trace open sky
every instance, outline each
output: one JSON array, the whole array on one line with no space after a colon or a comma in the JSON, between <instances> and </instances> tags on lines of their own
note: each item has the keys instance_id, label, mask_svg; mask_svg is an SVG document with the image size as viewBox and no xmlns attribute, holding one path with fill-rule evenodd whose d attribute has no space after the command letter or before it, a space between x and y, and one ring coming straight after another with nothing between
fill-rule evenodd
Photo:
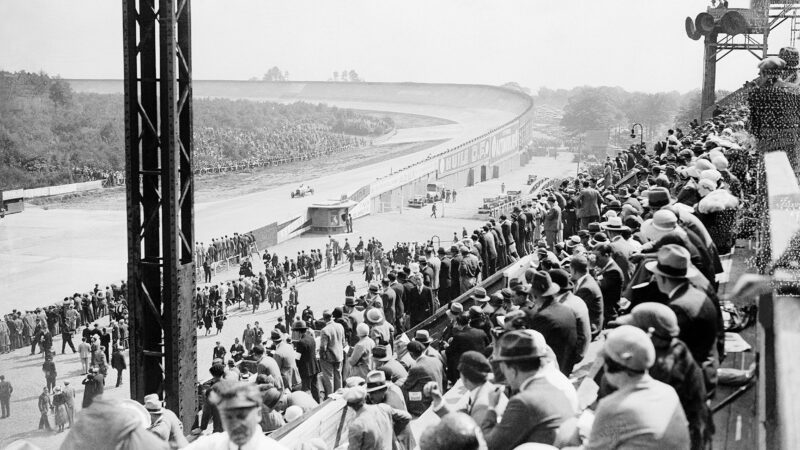
<instances>
[{"instance_id":1,"label":"open sky","mask_svg":"<svg viewBox=\"0 0 800 450\"><path fill-rule=\"evenodd\" d=\"M698 0L286 0L192 0L194 78L199 79L246 79L261 75L274 65L289 71L291 80L327 80L335 70L354 69L368 81L399 81L501 84L512 80L535 90L540 87L567 88L583 85L610 85L638 91L689 90L700 87L702 74L702 42L689 40L684 31L684 18L704 11L709 2ZM57 0L0 0L0 70L41 70L67 78L123 78L121 0L82 0L76 3ZM718 88L733 89L756 75L756 59L747 52L733 52L718 65ZM779 34L771 40L773 53L787 42ZM748 7L748 0L730 0L730 7Z\"/></svg>"}]
</instances>

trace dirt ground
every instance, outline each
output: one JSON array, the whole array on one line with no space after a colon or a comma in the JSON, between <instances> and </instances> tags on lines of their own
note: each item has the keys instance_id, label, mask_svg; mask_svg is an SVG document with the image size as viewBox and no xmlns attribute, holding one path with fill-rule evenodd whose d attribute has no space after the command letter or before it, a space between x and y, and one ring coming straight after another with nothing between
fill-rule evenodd
<instances>
[{"instance_id":1,"label":"dirt ground","mask_svg":"<svg viewBox=\"0 0 800 450\"><path fill-rule=\"evenodd\" d=\"M313 160L300 162L274 167L231 173L203 175L196 178L196 199L198 203L229 199L288 183L305 183L314 185L308 181L317 177L335 172L355 169L404 154L417 152L441 143L445 140L434 140L425 142L389 144L372 146L328 156ZM42 199L29 202L44 207L52 206L62 209L117 210L125 209L125 187L118 187L74 197L55 199Z\"/></svg>"}]
</instances>

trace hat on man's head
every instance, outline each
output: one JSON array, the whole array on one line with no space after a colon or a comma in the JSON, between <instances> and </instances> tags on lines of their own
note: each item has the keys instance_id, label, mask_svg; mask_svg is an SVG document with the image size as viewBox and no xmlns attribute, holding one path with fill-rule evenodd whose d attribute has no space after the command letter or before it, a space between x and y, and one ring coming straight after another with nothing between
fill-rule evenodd
<instances>
[{"instance_id":1,"label":"hat on man's head","mask_svg":"<svg viewBox=\"0 0 800 450\"><path fill-rule=\"evenodd\" d=\"M609 217L608 221L601 223L602 229L609 231L623 231L625 230L630 231L630 228L622 224L622 217L616 216L618 217Z\"/></svg>"},{"instance_id":2,"label":"hat on man's head","mask_svg":"<svg viewBox=\"0 0 800 450\"><path fill-rule=\"evenodd\" d=\"M301 331L299 330L304 330L308 329L306 322L302 320L299 320L295 322L294 323L291 329Z\"/></svg>"},{"instance_id":3,"label":"hat on man's head","mask_svg":"<svg viewBox=\"0 0 800 450\"><path fill-rule=\"evenodd\" d=\"M356 335L359 337L363 337L368 335L370 330L369 325L365 323L361 323L357 325L356 330Z\"/></svg>"},{"instance_id":4,"label":"hat on man's head","mask_svg":"<svg viewBox=\"0 0 800 450\"><path fill-rule=\"evenodd\" d=\"M227 380L223 380L216 383L215 388L210 391L208 400L220 410L255 408L260 406L262 402L262 397L259 389L257 385L245 382Z\"/></svg>"},{"instance_id":5,"label":"hat on man's head","mask_svg":"<svg viewBox=\"0 0 800 450\"><path fill-rule=\"evenodd\" d=\"M620 186L618 189L617 193L617 197L626 199L630 197L630 194L627 186Z\"/></svg>"},{"instance_id":6,"label":"hat on man's head","mask_svg":"<svg viewBox=\"0 0 800 450\"><path fill-rule=\"evenodd\" d=\"M478 286L473 289L473 293L469 296L477 302L484 303L489 301L485 288Z\"/></svg>"},{"instance_id":7,"label":"hat on man's head","mask_svg":"<svg viewBox=\"0 0 800 450\"><path fill-rule=\"evenodd\" d=\"M344 306L351 307L355 307L356 305L355 298L352 296L347 296L345 300L345 302Z\"/></svg>"},{"instance_id":8,"label":"hat on man's head","mask_svg":"<svg viewBox=\"0 0 800 450\"><path fill-rule=\"evenodd\" d=\"M272 329L270 335L270 339L275 342L280 341L283 339L283 334L280 330L274 329Z\"/></svg>"},{"instance_id":9,"label":"hat on man's head","mask_svg":"<svg viewBox=\"0 0 800 450\"><path fill-rule=\"evenodd\" d=\"M365 315L365 321L371 324L376 325L381 323L384 321L384 317L383 312L380 308L375 307L370 309L369 309Z\"/></svg>"},{"instance_id":10,"label":"hat on man's head","mask_svg":"<svg viewBox=\"0 0 800 450\"><path fill-rule=\"evenodd\" d=\"M609 240L606 234L602 232L599 232L594 234L594 236L590 239L589 244L592 248L598 245L607 243L610 241Z\"/></svg>"},{"instance_id":11,"label":"hat on man's head","mask_svg":"<svg viewBox=\"0 0 800 450\"><path fill-rule=\"evenodd\" d=\"M463 306L460 302L454 302L449 305L451 306L447 309L447 314L452 317L458 317L464 311Z\"/></svg>"},{"instance_id":12,"label":"hat on man's head","mask_svg":"<svg viewBox=\"0 0 800 450\"><path fill-rule=\"evenodd\" d=\"M602 231L600 224L601 223L595 222L593 222L588 224L588 232L591 234L597 233L601 231Z\"/></svg>"},{"instance_id":13,"label":"hat on man's head","mask_svg":"<svg viewBox=\"0 0 800 450\"><path fill-rule=\"evenodd\" d=\"M691 255L685 247L675 244L668 244L661 247L658 251L657 256L657 260L645 263L645 268L651 272L669 278L689 278L694 277L700 274L699 270L694 267L691 263Z\"/></svg>"},{"instance_id":14,"label":"hat on man's head","mask_svg":"<svg viewBox=\"0 0 800 450\"><path fill-rule=\"evenodd\" d=\"M656 302L646 302L637 305L632 309L630 313L619 317L616 322L621 325L631 325L641 329L647 332L652 330L652 334L661 338L667 339L678 336L680 329L675 312L668 306L664 304Z\"/></svg>"},{"instance_id":15,"label":"hat on man's head","mask_svg":"<svg viewBox=\"0 0 800 450\"><path fill-rule=\"evenodd\" d=\"M368 373L366 378L366 382L367 392L372 392L387 388L387 382L385 372L378 370L373 370Z\"/></svg>"},{"instance_id":16,"label":"hat on man's head","mask_svg":"<svg viewBox=\"0 0 800 450\"><path fill-rule=\"evenodd\" d=\"M550 296L556 294L560 289L560 287L552 282L550 275L544 271L537 271L533 277L530 288L535 295L542 296Z\"/></svg>"},{"instance_id":17,"label":"hat on man's head","mask_svg":"<svg viewBox=\"0 0 800 450\"><path fill-rule=\"evenodd\" d=\"M358 403L364 401L366 398L367 391L365 386L355 386L353 387L345 388L342 393L343 399L348 403Z\"/></svg>"},{"instance_id":18,"label":"hat on man's head","mask_svg":"<svg viewBox=\"0 0 800 450\"><path fill-rule=\"evenodd\" d=\"M378 292L379 288L377 284L378 283L370 282L368 290L371 292Z\"/></svg>"},{"instance_id":19,"label":"hat on man's head","mask_svg":"<svg viewBox=\"0 0 800 450\"><path fill-rule=\"evenodd\" d=\"M351 377L346 378L344 387L350 388L351 387L360 386L364 386L367 384L366 383L365 379L359 376L351 376Z\"/></svg>"},{"instance_id":20,"label":"hat on man's head","mask_svg":"<svg viewBox=\"0 0 800 450\"><path fill-rule=\"evenodd\" d=\"M560 290L570 290L574 288L574 285L571 279L569 274L566 270L560 269L552 269L547 272L550 276L553 283L559 286Z\"/></svg>"},{"instance_id":21,"label":"hat on man's head","mask_svg":"<svg viewBox=\"0 0 800 450\"><path fill-rule=\"evenodd\" d=\"M417 330L415 334L414 341L416 341L426 345L432 343L433 341L430 336L428 330Z\"/></svg>"},{"instance_id":22,"label":"hat on man's head","mask_svg":"<svg viewBox=\"0 0 800 450\"><path fill-rule=\"evenodd\" d=\"M655 212L652 218L647 220L641 227L642 237L649 241L656 241L665 234L674 230L677 228L677 217L674 212L666 209L662 209Z\"/></svg>"},{"instance_id":23,"label":"hat on man's head","mask_svg":"<svg viewBox=\"0 0 800 450\"><path fill-rule=\"evenodd\" d=\"M517 330L510 331L501 336L493 355L493 360L498 362L511 361L520 361L543 357L547 356L547 344L543 335L537 331L533 330Z\"/></svg>"},{"instance_id":24,"label":"hat on man's head","mask_svg":"<svg viewBox=\"0 0 800 450\"><path fill-rule=\"evenodd\" d=\"M488 359L482 354L476 351L466 351L459 357L457 369L460 373L464 373L474 376L471 378L486 378L492 371L491 365Z\"/></svg>"},{"instance_id":25,"label":"hat on man's head","mask_svg":"<svg viewBox=\"0 0 800 450\"><path fill-rule=\"evenodd\" d=\"M263 393L263 404L269 408L273 410L281 398L281 393L278 389L274 387L270 387L265 391Z\"/></svg>"},{"instance_id":26,"label":"hat on man's head","mask_svg":"<svg viewBox=\"0 0 800 450\"><path fill-rule=\"evenodd\" d=\"M144 404L145 408L149 413L154 414L162 414L163 410L161 402L157 394L149 394L144 397Z\"/></svg>"},{"instance_id":27,"label":"hat on man's head","mask_svg":"<svg viewBox=\"0 0 800 450\"><path fill-rule=\"evenodd\" d=\"M514 293L518 293L527 294L529 291L529 286L525 284L518 278L514 278L509 281L509 289Z\"/></svg>"},{"instance_id":28,"label":"hat on man's head","mask_svg":"<svg viewBox=\"0 0 800 450\"><path fill-rule=\"evenodd\" d=\"M619 327L611 330L607 336L602 351L603 355L626 368L634 371L643 372L650 368L655 363L655 349L649 336L642 330L636 327L629 325L623 325Z\"/></svg>"},{"instance_id":29,"label":"hat on man's head","mask_svg":"<svg viewBox=\"0 0 800 450\"><path fill-rule=\"evenodd\" d=\"M584 229L578 231L578 237L581 238L587 238L591 237L591 235L589 231Z\"/></svg>"},{"instance_id":30,"label":"hat on man's head","mask_svg":"<svg viewBox=\"0 0 800 450\"><path fill-rule=\"evenodd\" d=\"M383 362L391 360L393 358L393 354L389 350L388 346L384 345L376 345L372 350L372 354L373 360L377 361L381 361Z\"/></svg>"},{"instance_id":31,"label":"hat on man's head","mask_svg":"<svg viewBox=\"0 0 800 450\"><path fill-rule=\"evenodd\" d=\"M406 348L409 353L420 354L424 353L426 346L421 343L415 340L412 340L412 341L408 343Z\"/></svg>"}]
</instances>

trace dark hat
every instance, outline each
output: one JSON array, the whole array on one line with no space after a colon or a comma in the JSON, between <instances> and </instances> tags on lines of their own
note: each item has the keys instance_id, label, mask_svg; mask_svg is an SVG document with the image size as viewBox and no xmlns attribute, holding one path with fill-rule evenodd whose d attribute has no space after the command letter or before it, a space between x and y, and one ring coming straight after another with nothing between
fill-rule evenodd
<instances>
[{"instance_id":1,"label":"dark hat","mask_svg":"<svg viewBox=\"0 0 800 450\"><path fill-rule=\"evenodd\" d=\"M647 191L647 199L646 206L655 209L668 205L674 202L670 194L669 190L663 187L653 187Z\"/></svg>"},{"instance_id":2,"label":"dark hat","mask_svg":"<svg viewBox=\"0 0 800 450\"><path fill-rule=\"evenodd\" d=\"M387 345L376 345L372 350L372 354L373 360L380 361L388 361L392 359L393 355L389 351Z\"/></svg>"},{"instance_id":3,"label":"dark hat","mask_svg":"<svg viewBox=\"0 0 800 450\"><path fill-rule=\"evenodd\" d=\"M270 387L265 391L263 393L263 404L267 406L268 408L273 409L277 404L281 397L281 393L278 389L274 387Z\"/></svg>"},{"instance_id":4,"label":"dark hat","mask_svg":"<svg viewBox=\"0 0 800 450\"><path fill-rule=\"evenodd\" d=\"M550 296L556 294L560 289L560 287L552 282L550 275L544 271L537 271L533 277L530 289L536 294L543 296Z\"/></svg>"},{"instance_id":5,"label":"dark hat","mask_svg":"<svg viewBox=\"0 0 800 450\"><path fill-rule=\"evenodd\" d=\"M628 190L627 186L621 186L618 188L617 195L619 197L624 198L626 199L630 197L630 194Z\"/></svg>"},{"instance_id":6,"label":"dark hat","mask_svg":"<svg viewBox=\"0 0 800 450\"><path fill-rule=\"evenodd\" d=\"M419 256L418 261L419 263L423 263L427 264L427 258L424 256Z\"/></svg>"},{"instance_id":7,"label":"dark hat","mask_svg":"<svg viewBox=\"0 0 800 450\"><path fill-rule=\"evenodd\" d=\"M509 281L509 288L512 292L517 293L522 293L526 294L530 291L530 287L524 284L519 278L514 278Z\"/></svg>"},{"instance_id":8,"label":"dark hat","mask_svg":"<svg viewBox=\"0 0 800 450\"><path fill-rule=\"evenodd\" d=\"M407 346L407 350L411 353L413 353L422 354L425 350L425 346L421 343L415 340L412 340Z\"/></svg>"},{"instance_id":9,"label":"dark hat","mask_svg":"<svg viewBox=\"0 0 800 450\"><path fill-rule=\"evenodd\" d=\"M533 330L516 330L507 332L501 336L493 355L493 360L498 362L511 361L520 361L543 357L547 356L547 344L543 335L537 331Z\"/></svg>"},{"instance_id":10,"label":"dark hat","mask_svg":"<svg viewBox=\"0 0 800 450\"><path fill-rule=\"evenodd\" d=\"M597 222L593 222L588 224L588 232L591 234L597 233L601 231L602 230L600 224Z\"/></svg>"},{"instance_id":11,"label":"dark hat","mask_svg":"<svg viewBox=\"0 0 800 450\"><path fill-rule=\"evenodd\" d=\"M590 240L589 245L593 247L598 245L601 244L607 243L609 242L608 238L605 233L599 232L598 231Z\"/></svg>"},{"instance_id":12,"label":"dark hat","mask_svg":"<svg viewBox=\"0 0 800 450\"><path fill-rule=\"evenodd\" d=\"M444 255L446 253L444 248L443 247L439 247L437 251L438 254L440 255Z\"/></svg>"},{"instance_id":13,"label":"dark hat","mask_svg":"<svg viewBox=\"0 0 800 450\"><path fill-rule=\"evenodd\" d=\"M295 321L292 327L293 330L304 330L308 329L306 322L302 320Z\"/></svg>"},{"instance_id":14,"label":"dark hat","mask_svg":"<svg viewBox=\"0 0 800 450\"><path fill-rule=\"evenodd\" d=\"M414 340L423 344L429 344L433 342L428 331L429 330L417 330L415 334Z\"/></svg>"},{"instance_id":15,"label":"dark hat","mask_svg":"<svg viewBox=\"0 0 800 450\"><path fill-rule=\"evenodd\" d=\"M578 232L578 236L582 238L583 237L590 237L591 235L589 231L587 230L579 230Z\"/></svg>"},{"instance_id":16,"label":"dark hat","mask_svg":"<svg viewBox=\"0 0 800 450\"><path fill-rule=\"evenodd\" d=\"M675 244L668 244L661 247L657 254L657 260L645 263L645 268L651 272L669 278L688 278L696 276L700 273L691 263L691 256L688 250L682 246Z\"/></svg>"},{"instance_id":17,"label":"dark hat","mask_svg":"<svg viewBox=\"0 0 800 450\"><path fill-rule=\"evenodd\" d=\"M554 283L559 286L561 290L568 290L573 289L574 285L569 275L566 270L560 269L553 269L548 271L549 274L553 282Z\"/></svg>"},{"instance_id":18,"label":"dark hat","mask_svg":"<svg viewBox=\"0 0 800 450\"><path fill-rule=\"evenodd\" d=\"M470 307L468 314L470 320L481 318L483 316L482 307L477 305L473 305L475 306Z\"/></svg>"},{"instance_id":19,"label":"dark hat","mask_svg":"<svg viewBox=\"0 0 800 450\"><path fill-rule=\"evenodd\" d=\"M470 297L476 301L479 302L483 303L488 302L487 292L486 292L485 288L478 286L473 291L473 292Z\"/></svg>"},{"instance_id":20,"label":"dark hat","mask_svg":"<svg viewBox=\"0 0 800 450\"><path fill-rule=\"evenodd\" d=\"M473 378L485 378L490 373L492 373L491 365L488 359L482 354L476 351L466 351L460 356L457 368L459 372L474 375L478 375Z\"/></svg>"},{"instance_id":21,"label":"dark hat","mask_svg":"<svg viewBox=\"0 0 800 450\"><path fill-rule=\"evenodd\" d=\"M344 306L352 307L356 306L355 298L351 296L347 296L345 302Z\"/></svg>"},{"instance_id":22,"label":"dark hat","mask_svg":"<svg viewBox=\"0 0 800 450\"><path fill-rule=\"evenodd\" d=\"M273 329L271 332L270 340L275 341L281 341L283 338L283 334L279 331L281 330Z\"/></svg>"}]
</instances>

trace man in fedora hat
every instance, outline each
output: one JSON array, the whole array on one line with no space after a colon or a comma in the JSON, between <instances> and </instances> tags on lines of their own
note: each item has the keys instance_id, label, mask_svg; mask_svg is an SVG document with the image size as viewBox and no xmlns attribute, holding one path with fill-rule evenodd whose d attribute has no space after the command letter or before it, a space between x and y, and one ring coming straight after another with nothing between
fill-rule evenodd
<instances>
[{"instance_id":1,"label":"man in fedora hat","mask_svg":"<svg viewBox=\"0 0 800 450\"><path fill-rule=\"evenodd\" d=\"M444 383L446 382L443 378L444 367L440 360L425 353L426 348L424 344L415 339L410 342L407 347L409 356L414 360L408 371L408 376L402 386L405 401L409 412L413 415L417 417L423 414L431 404L431 398L423 393L424 387L428 382L433 381L439 386L440 392L444 392Z\"/></svg>"},{"instance_id":2,"label":"man in fedora hat","mask_svg":"<svg viewBox=\"0 0 800 450\"><path fill-rule=\"evenodd\" d=\"M555 301L569 308L573 313L575 317L577 336L575 361L580 362L584 357L592 339L588 308L581 298L572 293L574 285L568 272L563 269L553 269L548 272L554 284L558 285L560 289L558 293L553 297Z\"/></svg>"},{"instance_id":3,"label":"man in fedora hat","mask_svg":"<svg viewBox=\"0 0 800 450\"><path fill-rule=\"evenodd\" d=\"M302 383L302 390L306 391L310 391L315 401L320 401L317 383L317 376L320 372L319 363L316 356L316 342L312 333L308 333L308 327L305 321L299 320L294 323L292 328L299 336L295 343L295 349L300 355L298 367Z\"/></svg>"},{"instance_id":4,"label":"man in fedora hat","mask_svg":"<svg viewBox=\"0 0 800 450\"><path fill-rule=\"evenodd\" d=\"M376 404L383 403L387 404L393 408L405 411L407 410L402 391L399 387L389 380L387 380L386 373L380 370L374 370L367 373L366 383L368 398L370 404Z\"/></svg>"},{"instance_id":5,"label":"man in fedora hat","mask_svg":"<svg viewBox=\"0 0 800 450\"><path fill-rule=\"evenodd\" d=\"M265 435L260 425L261 415L262 395L257 386L250 383L224 380L219 382L209 395L209 399L219 410L223 426L225 431L200 437L185 448L191 450L242 449L254 449L267 448L281 450L287 450L286 446Z\"/></svg>"},{"instance_id":6,"label":"man in fedora hat","mask_svg":"<svg viewBox=\"0 0 800 450\"><path fill-rule=\"evenodd\" d=\"M454 332L453 336L446 351L446 359L447 379L454 385L458 378L458 363L463 353L470 351L482 353L491 342L489 337L483 329L470 326L469 319L472 313L471 309L469 313L461 313L468 319L466 325L458 331ZM472 307L477 309L477 306Z\"/></svg>"},{"instance_id":7,"label":"man in fedora hat","mask_svg":"<svg viewBox=\"0 0 800 450\"><path fill-rule=\"evenodd\" d=\"M610 217L607 222L600 223L608 237L613 251L613 258L622 271L623 275L623 285L628 285L631 276L633 272L633 266L630 264L629 259L634 250L632 246L622 234L626 232L630 233L631 229L622 223L621 217Z\"/></svg>"},{"instance_id":8,"label":"man in fedora hat","mask_svg":"<svg viewBox=\"0 0 800 450\"><path fill-rule=\"evenodd\" d=\"M272 356L277 364L282 377L283 385L286 389L294 389L301 385L301 379L295 357L296 353L292 345L288 342L283 333L276 329L272 329L270 339L274 346Z\"/></svg>"},{"instance_id":9,"label":"man in fedora hat","mask_svg":"<svg viewBox=\"0 0 800 450\"><path fill-rule=\"evenodd\" d=\"M667 244L658 249L657 260L645 263L646 269L653 273L660 291L669 297L669 305L675 312L681 332L678 337L687 345L696 361L704 368L708 390L713 388L718 359L716 345L718 326L717 311L713 303L706 293L690 284L689 278L699 273L690 263L690 253L683 247L676 244Z\"/></svg>"},{"instance_id":10,"label":"man in fedora hat","mask_svg":"<svg viewBox=\"0 0 800 450\"><path fill-rule=\"evenodd\" d=\"M149 394L144 397L144 406L150 415L151 424L148 430L169 444L172 449L185 448L188 444L183 432L183 426L179 418L170 410L163 408L162 404L157 394Z\"/></svg>"},{"instance_id":11,"label":"man in fedora hat","mask_svg":"<svg viewBox=\"0 0 800 450\"><path fill-rule=\"evenodd\" d=\"M400 446L393 430L405 429L412 418L408 412L393 408L386 403L374 404L366 404L367 394L367 388L363 384L344 389L342 396L348 406L355 411L355 415L348 425L348 448L357 449L391 450Z\"/></svg>"},{"instance_id":12,"label":"man in fedora hat","mask_svg":"<svg viewBox=\"0 0 800 450\"><path fill-rule=\"evenodd\" d=\"M530 288L530 294L534 299L533 305L524 308L529 328L542 334L550 345L556 357L560 369L567 377L571 373L578 354L578 331L574 313L567 307L556 301L554 297L560 290L560 286L553 282L548 272L538 271L533 276Z\"/></svg>"},{"instance_id":13,"label":"man in fedora hat","mask_svg":"<svg viewBox=\"0 0 800 450\"><path fill-rule=\"evenodd\" d=\"M395 355L387 345L376 345L372 352L372 358L375 369L383 371L388 379L398 386L402 386L404 383L408 375L406 368L396 359Z\"/></svg>"},{"instance_id":14,"label":"man in fedora hat","mask_svg":"<svg viewBox=\"0 0 800 450\"><path fill-rule=\"evenodd\" d=\"M594 247L589 260L595 270L596 280L600 288L603 298L603 302L604 322L607 323L615 319L618 315L619 303L624 285L623 283L625 278L622 270L616 263L613 258L613 249L607 242Z\"/></svg>"},{"instance_id":15,"label":"man in fedora hat","mask_svg":"<svg viewBox=\"0 0 800 450\"><path fill-rule=\"evenodd\" d=\"M682 449L691 448L687 421L675 390L667 384L654 380L647 371L655 363L655 350L647 333L631 325L624 325L608 333L602 352L605 365L605 379L618 390L599 401L586 449L625 448L659 448ZM625 432L608 432L617 429L624 424Z\"/></svg>"},{"instance_id":16,"label":"man in fedora hat","mask_svg":"<svg viewBox=\"0 0 800 450\"><path fill-rule=\"evenodd\" d=\"M595 189L591 187L589 181L583 181L581 191L574 199L577 207L576 214L579 220L581 229L587 229L589 223L599 221L600 213L600 209L602 201L600 193Z\"/></svg>"},{"instance_id":17,"label":"man in fedora hat","mask_svg":"<svg viewBox=\"0 0 800 450\"><path fill-rule=\"evenodd\" d=\"M413 327L422 322L433 314L434 310L434 301L432 292L430 288L423 285L422 276L419 274L415 274L410 277L413 284L413 288L405 292L407 299L407 312L410 317L410 326Z\"/></svg>"},{"instance_id":18,"label":"man in fedora hat","mask_svg":"<svg viewBox=\"0 0 800 450\"><path fill-rule=\"evenodd\" d=\"M321 379L325 395L328 396L342 387L342 364L344 356L344 327L340 324L333 320L332 314L328 309L322 312L322 320L326 323L320 333L320 344L319 348L321 375Z\"/></svg>"},{"instance_id":19,"label":"man in fedora hat","mask_svg":"<svg viewBox=\"0 0 800 450\"><path fill-rule=\"evenodd\" d=\"M543 335L533 330L519 330L508 332L500 336L492 359L497 362L512 392L517 392L510 399L499 423L497 421L499 414L497 408L503 389L495 389L487 394L488 411L480 425L486 439L487 447L491 449L512 449L526 442L555 445L558 428L576 413L570 401L564 393L541 373L546 362L547 352L547 343Z\"/></svg>"}]
</instances>

